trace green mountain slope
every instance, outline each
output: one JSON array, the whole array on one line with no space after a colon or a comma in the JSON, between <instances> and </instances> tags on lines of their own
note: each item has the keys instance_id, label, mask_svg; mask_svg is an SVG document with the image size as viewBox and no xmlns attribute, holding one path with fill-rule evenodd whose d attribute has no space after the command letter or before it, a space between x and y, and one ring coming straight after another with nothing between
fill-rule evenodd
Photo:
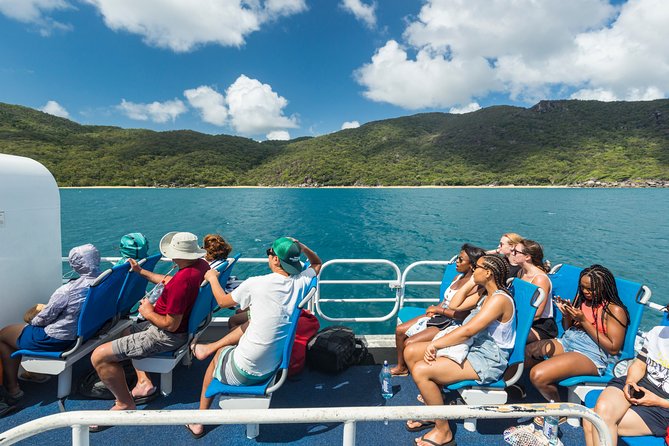
<instances>
[{"instance_id":1,"label":"green mountain slope","mask_svg":"<svg viewBox=\"0 0 669 446\"><path fill-rule=\"evenodd\" d=\"M429 113L369 123L360 127L313 138L258 143L250 139L225 135L210 135L189 131L156 132L147 130L82 125L24 107L0 104L0 152L32 157L52 171L60 186L121 185L401 185L574 184L592 179L608 182L622 181L669 180L669 99L643 102L543 101L529 109L506 106L491 107L464 115Z\"/></svg>"}]
</instances>

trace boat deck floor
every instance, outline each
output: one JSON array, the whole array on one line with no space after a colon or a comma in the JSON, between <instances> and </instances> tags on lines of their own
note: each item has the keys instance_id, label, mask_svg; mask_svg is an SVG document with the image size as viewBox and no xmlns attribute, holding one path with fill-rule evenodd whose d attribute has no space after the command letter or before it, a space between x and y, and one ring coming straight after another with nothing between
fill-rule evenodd
<instances>
[{"instance_id":1,"label":"boat deck floor","mask_svg":"<svg viewBox=\"0 0 669 446\"><path fill-rule=\"evenodd\" d=\"M394 406L417 406L417 388L410 377L393 377L394 397L386 401L381 398L378 378L380 365L353 366L339 375L329 375L307 369L299 375L288 380L273 398L271 408L363 406L387 405ZM245 426L237 425L208 426L206 435L198 440L193 439L183 426L117 426L98 433L91 433L91 444L199 444L249 445L254 443L270 445L334 445L342 443L343 423L326 424L302 424L260 425L260 436L253 440L246 439ZM42 384L21 383L25 394L19 410L0 419L0 432L34 419L60 412L56 397L56 378ZM208 362L195 361L191 367L178 367L174 372L174 391L170 396L158 398L139 409L196 409L203 375ZM391 421L386 425L382 422L359 422L356 429L356 442L360 445L411 445L420 434L407 432L402 421ZM470 433L463 428L462 421L451 422L459 445L504 445L503 432L506 427L519 424L517 419L502 420L479 420L477 433ZM71 429L58 429L34 436L20 443L53 446L71 444ZM112 401L84 399L74 392L65 402L66 411L87 410L107 410L113 405ZM582 431L563 424L560 429L563 443L567 445L583 444ZM90 371L90 365L81 360L74 371L74 390L77 380ZM536 392L531 392L525 402L542 401Z\"/></svg>"}]
</instances>

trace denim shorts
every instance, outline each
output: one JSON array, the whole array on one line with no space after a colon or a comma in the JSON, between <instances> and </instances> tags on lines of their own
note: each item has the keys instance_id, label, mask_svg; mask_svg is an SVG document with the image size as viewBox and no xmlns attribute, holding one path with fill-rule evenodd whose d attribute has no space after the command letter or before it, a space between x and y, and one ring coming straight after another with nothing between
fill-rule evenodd
<instances>
[{"instance_id":1,"label":"denim shorts","mask_svg":"<svg viewBox=\"0 0 669 446\"><path fill-rule=\"evenodd\" d=\"M585 356L593 362L597 369L600 376L603 375L611 361L611 356L597 345L595 341L584 331L572 327L565 332L562 337L558 339L562 346L565 352L576 352Z\"/></svg>"},{"instance_id":2,"label":"denim shorts","mask_svg":"<svg viewBox=\"0 0 669 446\"><path fill-rule=\"evenodd\" d=\"M479 377L478 384L488 384L496 382L501 378L507 367L511 351L507 349L500 348L488 334L484 328L484 332L477 334L473 339L473 343L470 347L467 359L475 370Z\"/></svg>"}]
</instances>

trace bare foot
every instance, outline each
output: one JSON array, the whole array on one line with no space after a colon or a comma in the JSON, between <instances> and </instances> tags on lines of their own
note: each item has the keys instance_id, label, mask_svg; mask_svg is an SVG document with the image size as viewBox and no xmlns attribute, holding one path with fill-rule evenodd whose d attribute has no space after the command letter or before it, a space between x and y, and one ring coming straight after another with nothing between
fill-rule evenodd
<instances>
[{"instance_id":1,"label":"bare foot","mask_svg":"<svg viewBox=\"0 0 669 446\"><path fill-rule=\"evenodd\" d=\"M186 424L186 428L191 432L191 435L195 438L200 438L204 433L204 426L201 424Z\"/></svg>"},{"instance_id":2,"label":"bare foot","mask_svg":"<svg viewBox=\"0 0 669 446\"><path fill-rule=\"evenodd\" d=\"M157 391L157 389L150 381L142 382L138 382L131 392L133 398L138 398L145 397L151 395Z\"/></svg>"},{"instance_id":3,"label":"bare foot","mask_svg":"<svg viewBox=\"0 0 669 446\"><path fill-rule=\"evenodd\" d=\"M392 376L404 376L408 375L408 368L397 365L389 370Z\"/></svg>"},{"instance_id":4,"label":"bare foot","mask_svg":"<svg viewBox=\"0 0 669 446\"><path fill-rule=\"evenodd\" d=\"M209 349L207 344L194 344L191 348L194 356L199 360L203 360L209 357L213 352Z\"/></svg>"}]
</instances>

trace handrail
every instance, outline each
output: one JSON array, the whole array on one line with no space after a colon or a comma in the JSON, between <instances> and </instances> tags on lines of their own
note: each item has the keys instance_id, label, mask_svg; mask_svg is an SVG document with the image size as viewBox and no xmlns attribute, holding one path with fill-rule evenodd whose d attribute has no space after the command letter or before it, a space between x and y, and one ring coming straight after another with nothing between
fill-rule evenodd
<instances>
[{"instance_id":1,"label":"handrail","mask_svg":"<svg viewBox=\"0 0 669 446\"><path fill-rule=\"evenodd\" d=\"M322 265L319 276L314 303L315 308L318 314L327 321L338 322L383 322L388 320L395 316L400 307L401 289L399 284L401 277L401 272L398 266L394 262L384 259L335 259L327 261ZM356 280L344 279L338 280L326 279L322 279L323 273L328 267L336 264L351 264L355 265L368 264L386 265L391 267L394 271L396 275L394 280L385 279L375 280ZM321 289L322 285L332 285L335 284L385 284L395 291L395 298L333 298L321 299ZM355 303L372 302L395 302L392 310L384 316L376 317L334 317L326 315L320 306L321 302Z\"/></svg>"},{"instance_id":2,"label":"handrail","mask_svg":"<svg viewBox=\"0 0 669 446\"><path fill-rule=\"evenodd\" d=\"M447 265L453 263L455 260L455 256L448 261L418 261L413 263L406 267L402 274L400 285L401 287L401 293L400 308L402 308L406 302L414 303L419 302L439 302L439 297L433 298L415 298L407 299L405 298L406 288L407 285L422 286L441 286L441 281L407 281L406 279L409 273L416 267L426 265Z\"/></svg>"},{"instance_id":3,"label":"handrail","mask_svg":"<svg viewBox=\"0 0 669 446\"><path fill-rule=\"evenodd\" d=\"M0 434L0 445L10 445L45 431L66 427L72 427L72 445L77 446L89 446L89 425L175 425L188 423L209 425L242 424L344 423L342 444L346 446L355 446L356 422L408 420L406 419L490 419L515 418L533 416L568 416L586 419L592 423L599 433L600 445L607 446L612 444L611 434L603 420L591 410L575 403L548 403L543 404L493 405L458 405L381 407L377 406L365 407L302 408L219 410L163 410L119 411L76 411L46 416L15 427Z\"/></svg>"}]
</instances>

